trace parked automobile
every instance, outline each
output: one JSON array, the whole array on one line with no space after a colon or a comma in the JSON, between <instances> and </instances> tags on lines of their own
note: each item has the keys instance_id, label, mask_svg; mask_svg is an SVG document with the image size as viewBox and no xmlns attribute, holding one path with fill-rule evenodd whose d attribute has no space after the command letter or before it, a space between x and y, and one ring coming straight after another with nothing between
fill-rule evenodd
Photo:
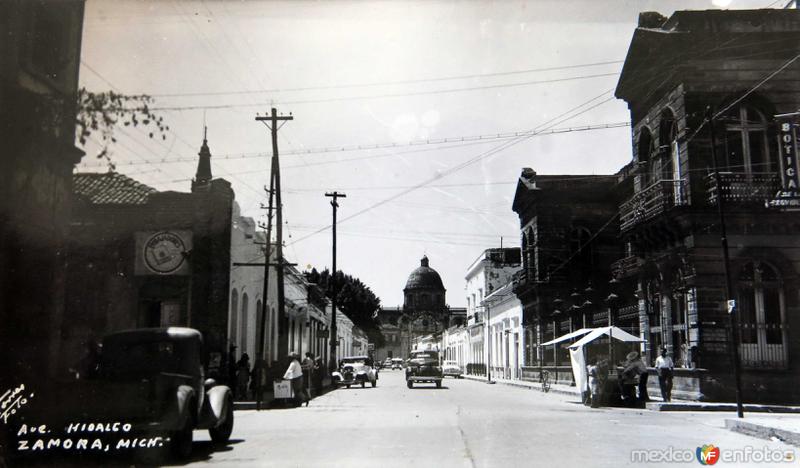
<instances>
[{"instance_id":1,"label":"parked automobile","mask_svg":"<svg viewBox=\"0 0 800 468\"><path fill-rule=\"evenodd\" d=\"M414 351L411 354L406 370L406 380L408 388L413 388L413 383L435 383L437 388L441 388L441 384L443 377L442 368L439 364L439 355L438 351Z\"/></svg>"},{"instance_id":2,"label":"parked automobile","mask_svg":"<svg viewBox=\"0 0 800 468\"><path fill-rule=\"evenodd\" d=\"M348 388L352 385L360 384L363 389L368 382L375 388L377 384L377 373L372 366L372 360L367 356L350 356L342 359L338 370L332 373L333 382L338 386L344 386Z\"/></svg>"},{"instance_id":3,"label":"parked automobile","mask_svg":"<svg viewBox=\"0 0 800 468\"><path fill-rule=\"evenodd\" d=\"M391 368L392 364L392 359L390 358L386 358L382 363L382 367L385 368Z\"/></svg>"},{"instance_id":4,"label":"parked automobile","mask_svg":"<svg viewBox=\"0 0 800 468\"><path fill-rule=\"evenodd\" d=\"M192 451L194 429L207 429L214 443L226 443L230 438L234 422L233 399L229 387L217 384L213 379L205 379L203 341L201 333L195 329L172 327L128 330L108 335L102 341L102 351L94 374L66 385L60 390L65 393L52 400L60 407L60 413L67 421L124 422L131 424L134 432L152 436L163 436L172 452L180 459L188 458Z\"/></svg>"},{"instance_id":5,"label":"parked automobile","mask_svg":"<svg viewBox=\"0 0 800 468\"><path fill-rule=\"evenodd\" d=\"M396 369L401 370L403 369L403 359L399 358L393 358L392 361L391 369L394 370Z\"/></svg>"},{"instance_id":6,"label":"parked automobile","mask_svg":"<svg viewBox=\"0 0 800 468\"><path fill-rule=\"evenodd\" d=\"M442 367L443 376L450 376L456 378L462 378L463 372L461 368L456 361L445 361Z\"/></svg>"}]
</instances>

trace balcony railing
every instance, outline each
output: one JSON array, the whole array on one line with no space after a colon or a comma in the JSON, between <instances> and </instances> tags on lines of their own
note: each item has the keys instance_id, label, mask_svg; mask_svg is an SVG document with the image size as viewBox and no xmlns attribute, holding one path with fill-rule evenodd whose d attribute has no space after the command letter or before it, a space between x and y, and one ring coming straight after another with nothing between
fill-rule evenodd
<instances>
[{"instance_id":1,"label":"balcony railing","mask_svg":"<svg viewBox=\"0 0 800 468\"><path fill-rule=\"evenodd\" d=\"M685 180L661 180L640 191L620 206L620 228L624 231L630 229L636 225L653 218L676 206L686 205Z\"/></svg>"},{"instance_id":2,"label":"balcony railing","mask_svg":"<svg viewBox=\"0 0 800 468\"><path fill-rule=\"evenodd\" d=\"M637 274L639 270L644 263L644 259L637 256L628 256L611 263L611 275L617 278L625 278Z\"/></svg>"},{"instance_id":3,"label":"balcony railing","mask_svg":"<svg viewBox=\"0 0 800 468\"><path fill-rule=\"evenodd\" d=\"M707 176L708 200L710 204L716 205L718 196L721 193L725 202L741 204L746 203L761 204L774 197L780 186L780 180L778 175L774 173L743 173L719 172L721 188L717 186L716 178L713 173Z\"/></svg>"}]
</instances>

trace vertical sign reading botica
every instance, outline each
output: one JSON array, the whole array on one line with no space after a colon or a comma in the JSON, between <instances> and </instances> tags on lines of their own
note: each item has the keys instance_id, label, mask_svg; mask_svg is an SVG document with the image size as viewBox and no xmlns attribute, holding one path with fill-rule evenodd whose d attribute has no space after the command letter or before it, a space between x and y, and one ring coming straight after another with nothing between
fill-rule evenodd
<instances>
[{"instance_id":1,"label":"vertical sign reading botica","mask_svg":"<svg viewBox=\"0 0 800 468\"><path fill-rule=\"evenodd\" d=\"M187 275L190 271L187 256L192 247L192 236L190 231L160 231L156 232L136 232L136 275Z\"/></svg>"},{"instance_id":2,"label":"vertical sign reading botica","mask_svg":"<svg viewBox=\"0 0 800 468\"><path fill-rule=\"evenodd\" d=\"M782 118L778 120L780 161L782 186L774 198L768 202L768 206L787 210L800 210L800 174L798 174L798 126L796 122L798 116L792 116L788 118Z\"/></svg>"}]
</instances>

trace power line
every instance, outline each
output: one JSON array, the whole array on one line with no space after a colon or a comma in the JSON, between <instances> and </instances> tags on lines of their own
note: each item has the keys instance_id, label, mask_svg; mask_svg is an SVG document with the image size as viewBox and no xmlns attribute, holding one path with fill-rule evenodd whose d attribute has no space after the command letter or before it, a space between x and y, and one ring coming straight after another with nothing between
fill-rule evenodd
<instances>
[{"instance_id":1,"label":"power line","mask_svg":"<svg viewBox=\"0 0 800 468\"><path fill-rule=\"evenodd\" d=\"M620 73L605 73L554 79L530 81L513 83L489 85L411 92L338 97L330 98L264 102L253 102L233 104L199 105L169 106L154 106L149 109L156 111L177 111L211 109L247 108L271 105L279 105L283 106L305 104L313 104L359 100L430 95L503 88L516 87L581 80L613 76L618 76Z\"/></svg>"},{"instance_id":2,"label":"power line","mask_svg":"<svg viewBox=\"0 0 800 468\"><path fill-rule=\"evenodd\" d=\"M509 142L506 142L492 149L482 153L433 177L378 202L356 212L342 219L340 222L345 222L400 197L417 189L427 185L434 181L452 174L468 166L493 155L525 140L530 138L535 134L531 134L523 137L519 137ZM613 96L578 112L563 119L559 120L563 117L596 101L609 93L611 90L607 90L594 97L564 112L540 125L535 128L540 128L545 127L555 121L560 120L551 125L551 128L556 125L589 111L613 99ZM299 242L328 229L330 225L311 233L292 242L294 243Z\"/></svg>"},{"instance_id":3,"label":"power line","mask_svg":"<svg viewBox=\"0 0 800 468\"><path fill-rule=\"evenodd\" d=\"M509 132L418 140L400 143L355 144L351 145L323 147L288 151L282 154L289 155L309 155L342 152L350 152L397 148L416 146L438 145L452 143L454 144L445 148L453 148L510 139L525 136L541 136L566 133L620 128L629 126L630 122L615 122L563 128L557 128L539 132L525 131ZM328 161L299 165L288 165L283 168L293 168L336 163L389 157L401 154L406 154L427 151L435 151L443 148L441 147L431 149L410 151L360 157L343 160ZM252 153L240 153L217 155L213 156L216 161L258 158L264 157L267 153L259 152ZM163 158L150 163L174 163L194 161L194 158L182 158L170 159ZM120 166L142 164L138 162L123 162L116 164ZM84 167L92 167L90 164Z\"/></svg>"},{"instance_id":4,"label":"power line","mask_svg":"<svg viewBox=\"0 0 800 468\"><path fill-rule=\"evenodd\" d=\"M507 76L539 72L554 71L623 63L623 60L615 60L574 65L520 70L501 72L440 77L403 80L332 85L324 85L301 87L245 90L231 91L170 93L152 94L151 97L186 97L209 96L242 95L265 93L275 93L320 90L342 89L424 83L501 76Z\"/></svg>"}]
</instances>

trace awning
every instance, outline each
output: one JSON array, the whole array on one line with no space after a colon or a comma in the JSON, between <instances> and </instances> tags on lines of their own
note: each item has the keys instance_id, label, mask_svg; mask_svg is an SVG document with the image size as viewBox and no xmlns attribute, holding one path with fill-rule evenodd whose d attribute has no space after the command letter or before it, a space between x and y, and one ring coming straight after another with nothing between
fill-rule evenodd
<instances>
[{"instance_id":1,"label":"awning","mask_svg":"<svg viewBox=\"0 0 800 468\"><path fill-rule=\"evenodd\" d=\"M602 336L609 335L614 339L625 342L640 342L645 341L640 338L630 334L617 327L612 326L610 327L603 327L592 329L582 329L590 332L576 342L568 347L574 349L581 347Z\"/></svg>"},{"instance_id":2,"label":"awning","mask_svg":"<svg viewBox=\"0 0 800 468\"><path fill-rule=\"evenodd\" d=\"M593 328L584 328L579 330L572 332L545 343L540 344L539 346L546 346L555 344L577 338L587 334L593 331Z\"/></svg>"}]
</instances>

